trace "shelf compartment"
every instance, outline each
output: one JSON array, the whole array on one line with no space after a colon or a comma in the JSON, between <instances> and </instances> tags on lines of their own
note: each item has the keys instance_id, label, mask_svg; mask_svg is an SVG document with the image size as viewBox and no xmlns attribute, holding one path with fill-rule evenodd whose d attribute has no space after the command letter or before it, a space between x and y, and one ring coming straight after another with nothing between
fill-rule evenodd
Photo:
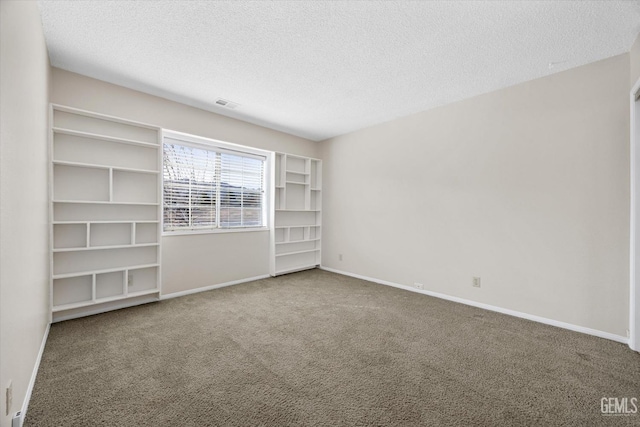
<instances>
[{"instance_id":1,"label":"shelf compartment","mask_svg":"<svg viewBox=\"0 0 640 427\"><path fill-rule=\"evenodd\" d=\"M54 280L83 276L94 274L99 274L125 270L128 269L139 269L155 267L159 267L159 264L153 263L154 264L136 265L131 265L123 268L123 267L112 268L97 270L88 271L84 271L72 273L58 274L52 276Z\"/></svg>"},{"instance_id":2,"label":"shelf compartment","mask_svg":"<svg viewBox=\"0 0 640 427\"><path fill-rule=\"evenodd\" d=\"M292 211L281 211L276 214L275 219L275 226L299 226L316 225L318 217L320 214L319 212L309 211L300 211L296 212Z\"/></svg>"},{"instance_id":3,"label":"shelf compartment","mask_svg":"<svg viewBox=\"0 0 640 427\"><path fill-rule=\"evenodd\" d=\"M55 249L53 251L54 253L63 252L92 251L94 250L111 249L122 249L138 247L147 247L158 246L158 243L149 243L145 244L137 244L133 245L129 244L121 245L112 245L93 247L78 247Z\"/></svg>"},{"instance_id":4,"label":"shelf compartment","mask_svg":"<svg viewBox=\"0 0 640 427\"><path fill-rule=\"evenodd\" d=\"M105 169L107 170L112 169L115 171L120 171L140 173L151 174L159 174L159 171L155 170L140 169L124 167L109 166L107 165L93 164L77 162L56 160L53 160L53 164L60 165L76 167L83 167L95 169Z\"/></svg>"},{"instance_id":5,"label":"shelf compartment","mask_svg":"<svg viewBox=\"0 0 640 427\"><path fill-rule=\"evenodd\" d=\"M276 229L290 229L295 228L314 227L318 228L322 226L318 224L304 224L300 225L287 225L275 226Z\"/></svg>"},{"instance_id":6,"label":"shelf compartment","mask_svg":"<svg viewBox=\"0 0 640 427\"><path fill-rule=\"evenodd\" d=\"M122 144L134 145L146 147L155 147L156 149L160 146L156 143L152 143L124 138L114 137L107 135L85 132L67 128L53 127L53 132L58 135L67 135L80 137L84 138L101 140L119 143Z\"/></svg>"},{"instance_id":7,"label":"shelf compartment","mask_svg":"<svg viewBox=\"0 0 640 427\"><path fill-rule=\"evenodd\" d=\"M292 173L307 174L308 172L306 165L307 161L305 158L287 155L286 162L286 167L285 169L287 173Z\"/></svg>"},{"instance_id":8,"label":"shelf compartment","mask_svg":"<svg viewBox=\"0 0 640 427\"><path fill-rule=\"evenodd\" d=\"M289 242L296 241L300 241L304 240L307 227L293 227L288 230L288 237L287 241Z\"/></svg>"},{"instance_id":9,"label":"shelf compartment","mask_svg":"<svg viewBox=\"0 0 640 427\"><path fill-rule=\"evenodd\" d=\"M135 223L135 235L134 244L147 244L158 243L158 223L142 223Z\"/></svg>"},{"instance_id":10,"label":"shelf compartment","mask_svg":"<svg viewBox=\"0 0 640 427\"><path fill-rule=\"evenodd\" d=\"M158 176L145 173L134 172L118 170L113 170L113 201L119 203L157 203L158 199Z\"/></svg>"},{"instance_id":11,"label":"shelf compartment","mask_svg":"<svg viewBox=\"0 0 640 427\"><path fill-rule=\"evenodd\" d=\"M276 187L275 194L275 201L274 205L276 209L276 210L283 209L286 207L286 197L284 188L280 187L280 188Z\"/></svg>"},{"instance_id":12,"label":"shelf compartment","mask_svg":"<svg viewBox=\"0 0 640 427\"><path fill-rule=\"evenodd\" d=\"M151 147L127 144L99 139L83 137L61 133L55 136L53 143L53 156L54 162L62 161L91 164L109 167L138 169L158 171L158 147Z\"/></svg>"},{"instance_id":13,"label":"shelf compartment","mask_svg":"<svg viewBox=\"0 0 640 427\"><path fill-rule=\"evenodd\" d=\"M115 296L124 295L125 271L113 271L115 272L96 274L96 299L98 300Z\"/></svg>"},{"instance_id":14,"label":"shelf compartment","mask_svg":"<svg viewBox=\"0 0 640 427\"><path fill-rule=\"evenodd\" d=\"M68 310L86 307L98 304L101 304L113 301L124 300L122 299L142 296L155 294L160 292L156 289L146 291L138 292L133 294L129 293L128 295L119 295L111 297L107 297L96 301L86 301L56 306L53 307L52 312L56 313Z\"/></svg>"},{"instance_id":15,"label":"shelf compartment","mask_svg":"<svg viewBox=\"0 0 640 427\"><path fill-rule=\"evenodd\" d=\"M157 224L160 222L156 220L138 220L134 221L128 220L112 220L114 221L108 220L103 221L101 220L96 221L76 220L69 221L53 221L53 224L56 225L60 224L61 225L85 224L89 223L94 224L117 224L130 223L134 222L140 224L140 223L145 224Z\"/></svg>"},{"instance_id":16,"label":"shelf compartment","mask_svg":"<svg viewBox=\"0 0 640 427\"><path fill-rule=\"evenodd\" d=\"M129 245L133 242L131 241L132 231L132 223L101 224L97 223L90 225L90 247L93 248L108 246L116 246Z\"/></svg>"},{"instance_id":17,"label":"shelf compartment","mask_svg":"<svg viewBox=\"0 0 640 427\"><path fill-rule=\"evenodd\" d=\"M287 185L286 192L286 201L283 206L279 206L285 210L304 210L306 207L305 201L306 201L305 187L300 185Z\"/></svg>"},{"instance_id":18,"label":"shelf compartment","mask_svg":"<svg viewBox=\"0 0 640 427\"><path fill-rule=\"evenodd\" d=\"M53 200L83 201L96 202L109 202L109 170L85 167L55 164L53 170Z\"/></svg>"},{"instance_id":19,"label":"shelf compartment","mask_svg":"<svg viewBox=\"0 0 640 427\"><path fill-rule=\"evenodd\" d=\"M87 204L72 202L54 202L53 211L54 222L83 221L93 222L104 221L128 221L133 220L138 221L147 220L158 221L158 211L157 204L142 205L138 204L85 203Z\"/></svg>"},{"instance_id":20,"label":"shelf compartment","mask_svg":"<svg viewBox=\"0 0 640 427\"><path fill-rule=\"evenodd\" d=\"M150 202L129 202L107 201L103 201L81 200L69 200L58 199L51 201L55 204L68 204L103 205L127 205L150 206L158 206L160 203Z\"/></svg>"},{"instance_id":21,"label":"shelf compartment","mask_svg":"<svg viewBox=\"0 0 640 427\"><path fill-rule=\"evenodd\" d=\"M279 212L320 212L320 210L314 209L277 209L274 211Z\"/></svg>"},{"instance_id":22,"label":"shelf compartment","mask_svg":"<svg viewBox=\"0 0 640 427\"><path fill-rule=\"evenodd\" d=\"M308 251L291 254L284 256L277 256L275 261L276 267L275 265L276 274L280 274L301 269L312 268L319 264L319 250L317 251Z\"/></svg>"},{"instance_id":23,"label":"shelf compartment","mask_svg":"<svg viewBox=\"0 0 640 427\"><path fill-rule=\"evenodd\" d=\"M62 278L53 280L53 294L52 298L53 302L53 306L61 306L83 302L91 302L93 298L93 276L90 274L85 274L74 277Z\"/></svg>"},{"instance_id":24,"label":"shelf compartment","mask_svg":"<svg viewBox=\"0 0 640 427\"><path fill-rule=\"evenodd\" d=\"M274 240L276 244L278 244L286 241L286 232L285 234L286 229L282 228L275 228L273 232L274 232Z\"/></svg>"},{"instance_id":25,"label":"shelf compartment","mask_svg":"<svg viewBox=\"0 0 640 427\"><path fill-rule=\"evenodd\" d=\"M286 176L286 183L303 184L308 184L308 176L309 175L300 173L287 171Z\"/></svg>"},{"instance_id":26,"label":"shelf compartment","mask_svg":"<svg viewBox=\"0 0 640 427\"><path fill-rule=\"evenodd\" d=\"M275 174L275 184L276 188L284 188L284 169L283 165L285 161L285 155L280 153L276 153L275 156L275 165L274 165L276 173Z\"/></svg>"},{"instance_id":27,"label":"shelf compartment","mask_svg":"<svg viewBox=\"0 0 640 427\"><path fill-rule=\"evenodd\" d=\"M128 294L136 293L153 289L157 289L158 285L158 267L147 267L145 268L131 268L127 270L128 284Z\"/></svg>"},{"instance_id":28,"label":"shelf compartment","mask_svg":"<svg viewBox=\"0 0 640 427\"><path fill-rule=\"evenodd\" d=\"M318 160L310 160L310 184L312 189L320 189L322 184L321 167L321 162Z\"/></svg>"},{"instance_id":29,"label":"shelf compartment","mask_svg":"<svg viewBox=\"0 0 640 427\"><path fill-rule=\"evenodd\" d=\"M276 247L276 256L280 256L306 252L319 250L319 240L302 240L300 241L289 242L278 244Z\"/></svg>"},{"instance_id":30,"label":"shelf compartment","mask_svg":"<svg viewBox=\"0 0 640 427\"><path fill-rule=\"evenodd\" d=\"M311 238L309 239L300 240L288 241L276 241L275 244L278 245L289 245L295 243L305 242L320 241L320 238Z\"/></svg>"},{"instance_id":31,"label":"shelf compartment","mask_svg":"<svg viewBox=\"0 0 640 427\"><path fill-rule=\"evenodd\" d=\"M311 192L310 195L310 210L321 211L322 206L321 203L321 193L319 192Z\"/></svg>"},{"instance_id":32,"label":"shelf compartment","mask_svg":"<svg viewBox=\"0 0 640 427\"><path fill-rule=\"evenodd\" d=\"M54 224L53 229L53 249L82 248L86 248L87 242L87 227L86 223L79 223L77 224Z\"/></svg>"},{"instance_id":33,"label":"shelf compartment","mask_svg":"<svg viewBox=\"0 0 640 427\"><path fill-rule=\"evenodd\" d=\"M150 246L146 247L104 248L87 251L63 252L55 252L53 255L54 275L59 276L69 274L76 274L80 272L107 269L123 269L128 268L132 265L138 265L153 264L157 263L158 257L158 246Z\"/></svg>"},{"instance_id":34,"label":"shelf compartment","mask_svg":"<svg viewBox=\"0 0 640 427\"><path fill-rule=\"evenodd\" d=\"M275 257L290 256L295 255L308 253L315 252L319 251L321 249L309 249L305 250L301 250L288 252L277 253Z\"/></svg>"},{"instance_id":35,"label":"shelf compartment","mask_svg":"<svg viewBox=\"0 0 640 427\"><path fill-rule=\"evenodd\" d=\"M307 270L316 268L319 265L299 265L301 266L297 266L289 268L277 270L275 271L275 275L280 275Z\"/></svg>"},{"instance_id":36,"label":"shelf compartment","mask_svg":"<svg viewBox=\"0 0 640 427\"><path fill-rule=\"evenodd\" d=\"M82 114L59 110L54 108L53 125L54 128L72 129L78 131L91 134L99 135L120 140L129 140L153 144L157 144L157 130L139 125L128 124L101 118L93 117Z\"/></svg>"}]
</instances>

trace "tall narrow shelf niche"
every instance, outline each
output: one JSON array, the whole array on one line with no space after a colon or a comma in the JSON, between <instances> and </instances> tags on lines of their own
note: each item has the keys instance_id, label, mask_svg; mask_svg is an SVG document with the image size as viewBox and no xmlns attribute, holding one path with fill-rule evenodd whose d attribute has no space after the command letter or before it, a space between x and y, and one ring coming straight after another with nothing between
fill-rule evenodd
<instances>
[{"instance_id":1,"label":"tall narrow shelf niche","mask_svg":"<svg viewBox=\"0 0 640 427\"><path fill-rule=\"evenodd\" d=\"M276 153L273 182L274 210L271 238L272 249L271 254L270 274L274 276L317 267L321 262L321 240L322 198L321 189L322 179L321 175L322 167L321 160L281 153Z\"/></svg>"},{"instance_id":2,"label":"tall narrow shelf niche","mask_svg":"<svg viewBox=\"0 0 640 427\"><path fill-rule=\"evenodd\" d=\"M53 320L65 318L71 313L75 317L101 309L118 308L105 304L119 301L146 296L157 298L159 293L160 273L160 177L161 157L160 128L58 105L52 105L51 112L50 220L51 224L51 305Z\"/></svg>"}]
</instances>

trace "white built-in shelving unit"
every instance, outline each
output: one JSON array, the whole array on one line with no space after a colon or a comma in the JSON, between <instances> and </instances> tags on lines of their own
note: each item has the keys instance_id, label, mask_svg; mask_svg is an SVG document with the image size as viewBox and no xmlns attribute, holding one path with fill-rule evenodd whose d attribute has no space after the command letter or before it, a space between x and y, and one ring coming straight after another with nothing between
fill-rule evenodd
<instances>
[{"instance_id":1,"label":"white built-in shelving unit","mask_svg":"<svg viewBox=\"0 0 640 427\"><path fill-rule=\"evenodd\" d=\"M283 153L276 153L273 179L274 209L271 238L271 257L270 274L273 276L317 267L321 263L322 189L322 164L321 160L304 157Z\"/></svg>"},{"instance_id":2,"label":"white built-in shelving unit","mask_svg":"<svg viewBox=\"0 0 640 427\"><path fill-rule=\"evenodd\" d=\"M160 209L161 149L160 128L152 126L53 104L51 110L50 184L51 308L54 315L85 308L94 310L102 304L148 295L158 296L160 279Z\"/></svg>"}]
</instances>

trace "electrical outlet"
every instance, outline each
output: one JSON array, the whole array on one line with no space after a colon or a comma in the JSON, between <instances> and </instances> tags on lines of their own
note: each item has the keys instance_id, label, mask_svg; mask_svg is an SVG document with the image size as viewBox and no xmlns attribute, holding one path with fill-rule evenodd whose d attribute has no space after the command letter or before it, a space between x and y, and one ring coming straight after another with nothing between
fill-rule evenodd
<instances>
[{"instance_id":1,"label":"electrical outlet","mask_svg":"<svg viewBox=\"0 0 640 427\"><path fill-rule=\"evenodd\" d=\"M12 381L10 380L6 389L6 414L4 415L9 415L11 411L13 395L12 397Z\"/></svg>"},{"instance_id":2,"label":"electrical outlet","mask_svg":"<svg viewBox=\"0 0 640 427\"><path fill-rule=\"evenodd\" d=\"M473 277L473 281L472 286L475 287L480 288L481 286L481 278L479 277Z\"/></svg>"},{"instance_id":3,"label":"electrical outlet","mask_svg":"<svg viewBox=\"0 0 640 427\"><path fill-rule=\"evenodd\" d=\"M130 288L133 284L133 275L129 273L128 276L127 280L127 284Z\"/></svg>"},{"instance_id":4,"label":"electrical outlet","mask_svg":"<svg viewBox=\"0 0 640 427\"><path fill-rule=\"evenodd\" d=\"M415 282L414 285L417 289L421 289L422 291L424 289L424 285L421 283Z\"/></svg>"},{"instance_id":5,"label":"electrical outlet","mask_svg":"<svg viewBox=\"0 0 640 427\"><path fill-rule=\"evenodd\" d=\"M343 254L338 254L338 259L339 261L343 261Z\"/></svg>"}]
</instances>

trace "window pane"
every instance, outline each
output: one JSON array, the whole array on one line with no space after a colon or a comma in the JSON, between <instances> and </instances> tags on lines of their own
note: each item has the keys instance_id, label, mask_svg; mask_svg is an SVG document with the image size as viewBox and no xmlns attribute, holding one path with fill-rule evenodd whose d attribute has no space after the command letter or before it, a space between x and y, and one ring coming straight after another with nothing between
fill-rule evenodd
<instances>
[{"instance_id":1,"label":"window pane","mask_svg":"<svg viewBox=\"0 0 640 427\"><path fill-rule=\"evenodd\" d=\"M263 225L264 210L264 164L265 160L251 157L184 145L179 144L177 139L166 137L163 147L164 230L209 228L254 227ZM219 210L219 223L215 223L217 210Z\"/></svg>"},{"instance_id":2,"label":"window pane","mask_svg":"<svg viewBox=\"0 0 640 427\"><path fill-rule=\"evenodd\" d=\"M165 206L164 211L164 218L165 230L178 228L182 228L189 227L190 222L189 220L190 214L190 210L188 206L178 207L169 207Z\"/></svg>"},{"instance_id":3,"label":"window pane","mask_svg":"<svg viewBox=\"0 0 640 427\"><path fill-rule=\"evenodd\" d=\"M263 190L264 160L222 153L221 158L221 204L221 208L228 208L223 219L221 215L221 226L226 227L253 226L262 226ZM245 212L248 208L250 211Z\"/></svg>"},{"instance_id":4,"label":"window pane","mask_svg":"<svg viewBox=\"0 0 640 427\"><path fill-rule=\"evenodd\" d=\"M242 225L241 220L242 209L237 207L220 207L220 226L224 228L240 227Z\"/></svg>"},{"instance_id":5,"label":"window pane","mask_svg":"<svg viewBox=\"0 0 640 427\"><path fill-rule=\"evenodd\" d=\"M194 207L192 210L192 221L193 227L211 227L215 226L215 219L216 221L215 212L215 205L210 207Z\"/></svg>"},{"instance_id":6,"label":"window pane","mask_svg":"<svg viewBox=\"0 0 640 427\"><path fill-rule=\"evenodd\" d=\"M244 226L260 226L262 223L262 209L258 208L256 209L246 208L246 206L243 210L243 215L242 222Z\"/></svg>"}]
</instances>

